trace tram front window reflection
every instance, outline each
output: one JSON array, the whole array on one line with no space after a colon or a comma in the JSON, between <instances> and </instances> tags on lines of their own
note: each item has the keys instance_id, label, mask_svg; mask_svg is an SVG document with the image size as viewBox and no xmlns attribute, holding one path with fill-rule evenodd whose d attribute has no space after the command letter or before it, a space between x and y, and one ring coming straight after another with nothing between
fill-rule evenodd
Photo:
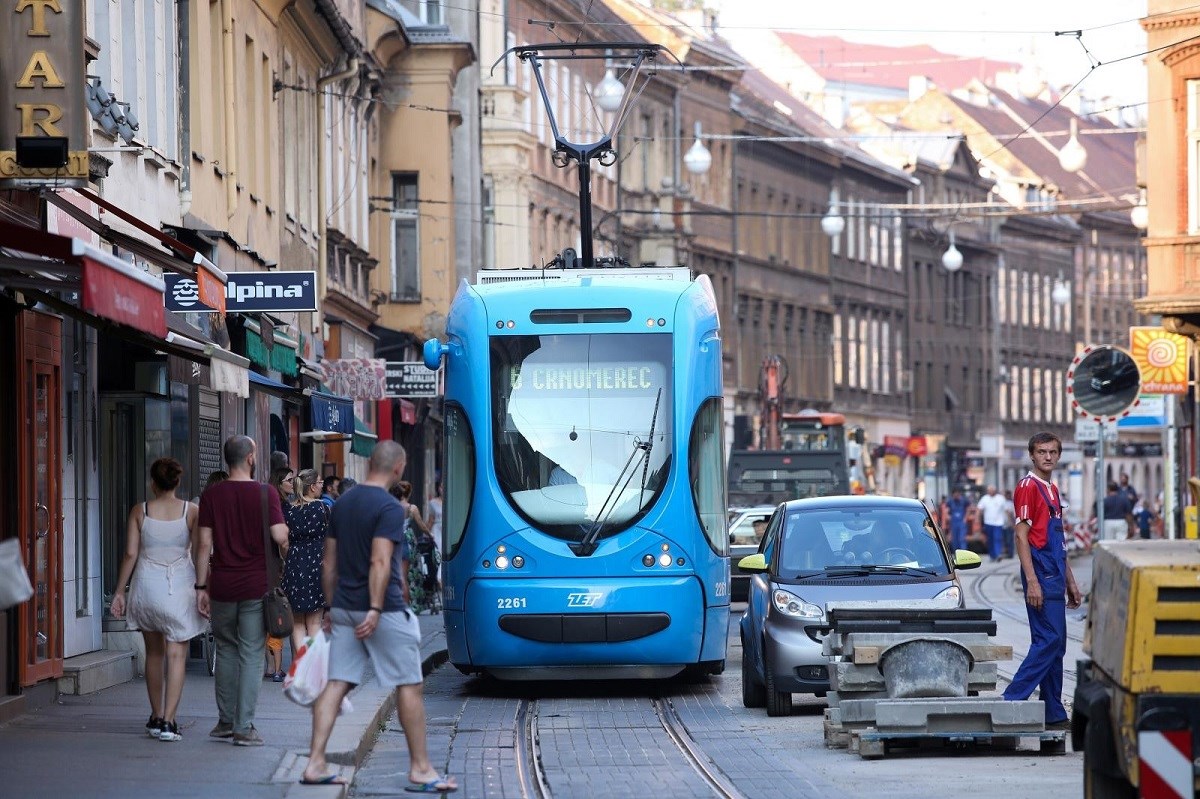
<instances>
[{"instance_id":1,"label":"tram front window reflection","mask_svg":"<svg viewBox=\"0 0 1200 799\"><path fill-rule=\"evenodd\" d=\"M672 441L671 340L670 334L593 334L493 337L491 343L491 382L495 467L501 488L521 515L544 532L570 540L580 540L598 521L600 538L632 525L652 503L667 479Z\"/></svg>"}]
</instances>

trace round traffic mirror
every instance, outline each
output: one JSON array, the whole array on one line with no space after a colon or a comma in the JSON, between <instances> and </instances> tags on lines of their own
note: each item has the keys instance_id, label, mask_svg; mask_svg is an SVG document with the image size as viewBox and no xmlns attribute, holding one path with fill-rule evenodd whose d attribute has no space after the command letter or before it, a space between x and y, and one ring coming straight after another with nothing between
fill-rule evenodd
<instances>
[{"instance_id":1,"label":"round traffic mirror","mask_svg":"<svg viewBox=\"0 0 1200 799\"><path fill-rule=\"evenodd\" d=\"M1139 368L1131 356L1123 350L1110 346L1100 346L1087 348L1073 362L1068 374L1068 390L1071 394L1073 406L1081 415L1102 418L1114 418L1126 415L1137 400L1141 389L1141 378Z\"/></svg>"}]
</instances>

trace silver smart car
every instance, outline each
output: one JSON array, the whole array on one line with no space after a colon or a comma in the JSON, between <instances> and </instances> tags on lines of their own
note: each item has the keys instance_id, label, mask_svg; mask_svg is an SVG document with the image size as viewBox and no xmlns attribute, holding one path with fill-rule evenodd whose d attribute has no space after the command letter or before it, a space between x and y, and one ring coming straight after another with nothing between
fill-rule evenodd
<instances>
[{"instance_id":1,"label":"silver smart car","mask_svg":"<svg viewBox=\"0 0 1200 799\"><path fill-rule=\"evenodd\" d=\"M931 607L963 607L963 595L955 570L979 566L979 556L963 549L952 556L925 505L914 499L872 496L839 496L794 500L778 505L768 524L757 553L739 561L740 571L752 573L747 607L741 619L743 704L747 707L766 707L770 716L790 714L793 693L811 693L822 697L829 688L828 661L822 653L826 603L841 601L929 600Z\"/></svg>"}]
</instances>

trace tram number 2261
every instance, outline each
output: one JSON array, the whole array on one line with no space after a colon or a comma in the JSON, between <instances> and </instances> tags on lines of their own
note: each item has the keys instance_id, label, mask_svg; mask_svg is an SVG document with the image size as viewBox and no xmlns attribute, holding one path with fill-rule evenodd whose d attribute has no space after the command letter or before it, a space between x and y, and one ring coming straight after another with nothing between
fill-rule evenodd
<instances>
[{"instance_id":1,"label":"tram number 2261","mask_svg":"<svg viewBox=\"0 0 1200 799\"><path fill-rule=\"evenodd\" d=\"M501 597L497 599L497 609L527 608L527 602L525 597Z\"/></svg>"}]
</instances>

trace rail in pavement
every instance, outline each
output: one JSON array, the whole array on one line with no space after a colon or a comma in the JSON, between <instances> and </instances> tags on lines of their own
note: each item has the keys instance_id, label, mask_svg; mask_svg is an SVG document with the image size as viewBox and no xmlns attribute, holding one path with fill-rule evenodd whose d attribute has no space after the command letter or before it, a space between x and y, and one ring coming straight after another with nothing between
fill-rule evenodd
<instances>
[{"instance_id":1,"label":"rail in pavement","mask_svg":"<svg viewBox=\"0 0 1200 799\"><path fill-rule=\"evenodd\" d=\"M0 727L0 778L5 796L128 797L304 797L308 799L332 799L346 795L343 786L299 786L298 781L306 761L311 727L311 712L285 699L280 684L264 681L254 722L265 742L263 747L245 748L208 738L207 733L217 721L212 681L200 661L190 661L178 716L184 739L168 744L147 737L143 728L149 713L145 684L141 678L85 696L60 695L56 701L31 710ZM348 781L394 710L394 695L371 678L352 694L354 712L339 718L329 745L329 761L339 764ZM421 653L426 674L446 659L442 616L419 615L422 632Z\"/></svg>"}]
</instances>

